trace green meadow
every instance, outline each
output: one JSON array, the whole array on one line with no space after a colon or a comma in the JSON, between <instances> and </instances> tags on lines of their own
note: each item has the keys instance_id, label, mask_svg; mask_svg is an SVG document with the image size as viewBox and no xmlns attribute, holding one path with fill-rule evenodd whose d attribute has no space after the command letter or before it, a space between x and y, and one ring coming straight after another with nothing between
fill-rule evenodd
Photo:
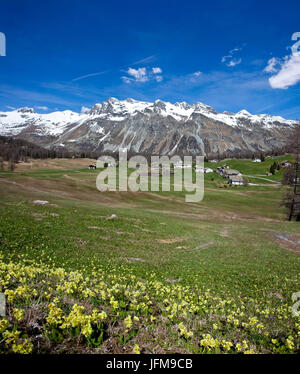
<instances>
[{"instance_id":1,"label":"green meadow","mask_svg":"<svg viewBox=\"0 0 300 374\"><path fill-rule=\"evenodd\" d=\"M225 163L247 175L250 183L256 185L228 187L224 179L214 173L205 174L205 193L203 201L189 204L185 202L185 192L98 192L95 181L100 170L88 170L82 160L57 160L39 164L33 160L31 168L19 167L13 172L0 172L0 289L7 297L7 315L0 320L0 353L282 353L300 353L300 317L293 314L292 294L300 291L299 273L300 267L300 234L299 223L287 221L285 211L280 204L286 188L279 183L284 170L280 170L273 176L264 177L274 161L290 160L290 155L276 158L268 158L260 164L247 160L229 160L204 165L214 169ZM34 200L46 200L49 204L37 205Z\"/></svg>"}]
</instances>

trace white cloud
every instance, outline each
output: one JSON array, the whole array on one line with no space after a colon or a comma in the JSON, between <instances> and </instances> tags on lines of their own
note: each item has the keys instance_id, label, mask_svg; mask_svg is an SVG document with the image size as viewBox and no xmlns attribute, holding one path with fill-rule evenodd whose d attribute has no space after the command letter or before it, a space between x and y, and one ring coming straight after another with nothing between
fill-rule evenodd
<instances>
[{"instance_id":1,"label":"white cloud","mask_svg":"<svg viewBox=\"0 0 300 374\"><path fill-rule=\"evenodd\" d=\"M296 84L300 81L300 54L293 54L290 56L286 56L281 64L280 70L276 74L269 78L269 82L272 88L285 89ZM269 68L269 72L276 72L276 70ZM265 71L269 67L269 63L265 70Z\"/></svg>"},{"instance_id":2,"label":"white cloud","mask_svg":"<svg viewBox=\"0 0 300 374\"><path fill-rule=\"evenodd\" d=\"M226 66L231 67L233 67L241 63L242 61L242 59L240 58L234 58L234 54L243 49L241 48L235 48L231 50L230 50L228 55L222 57L221 62L226 64Z\"/></svg>"},{"instance_id":3,"label":"white cloud","mask_svg":"<svg viewBox=\"0 0 300 374\"><path fill-rule=\"evenodd\" d=\"M47 106L35 106L36 109L43 110L45 111L49 109Z\"/></svg>"},{"instance_id":4,"label":"white cloud","mask_svg":"<svg viewBox=\"0 0 300 374\"><path fill-rule=\"evenodd\" d=\"M227 59L233 57L231 56L223 56L221 61L223 64L226 60Z\"/></svg>"},{"instance_id":5,"label":"white cloud","mask_svg":"<svg viewBox=\"0 0 300 374\"><path fill-rule=\"evenodd\" d=\"M152 71L154 74L158 74L162 73L162 69L158 67L154 67L153 66Z\"/></svg>"},{"instance_id":6,"label":"white cloud","mask_svg":"<svg viewBox=\"0 0 300 374\"><path fill-rule=\"evenodd\" d=\"M127 72L128 74L129 75L134 77L136 81L140 82L144 82L148 81L148 79L147 72L145 67L136 69L132 68L128 68Z\"/></svg>"},{"instance_id":7,"label":"white cloud","mask_svg":"<svg viewBox=\"0 0 300 374\"><path fill-rule=\"evenodd\" d=\"M121 77L121 78L125 83L130 84L133 80L134 79L124 76Z\"/></svg>"},{"instance_id":8,"label":"white cloud","mask_svg":"<svg viewBox=\"0 0 300 374\"><path fill-rule=\"evenodd\" d=\"M197 77L198 77L203 73L199 71L195 72L192 74Z\"/></svg>"},{"instance_id":9,"label":"white cloud","mask_svg":"<svg viewBox=\"0 0 300 374\"><path fill-rule=\"evenodd\" d=\"M231 55L235 52L239 52L238 51L242 50L242 48L235 48L230 51L229 52L230 56Z\"/></svg>"},{"instance_id":10,"label":"white cloud","mask_svg":"<svg viewBox=\"0 0 300 374\"><path fill-rule=\"evenodd\" d=\"M129 84L133 82L146 82L150 80L155 80L160 83L163 79L162 75L156 75L162 73L162 69L158 67L152 67L150 71L145 67L141 67L137 69L136 69L129 67L127 71L128 76L123 76L120 78L124 81L122 82Z\"/></svg>"},{"instance_id":11,"label":"white cloud","mask_svg":"<svg viewBox=\"0 0 300 374\"><path fill-rule=\"evenodd\" d=\"M240 58L238 59L233 59L229 61L226 65L229 67L233 67L241 63L242 61L242 59Z\"/></svg>"},{"instance_id":12,"label":"white cloud","mask_svg":"<svg viewBox=\"0 0 300 374\"><path fill-rule=\"evenodd\" d=\"M7 106L7 108L11 110L15 110L16 108L11 106Z\"/></svg>"},{"instance_id":13,"label":"white cloud","mask_svg":"<svg viewBox=\"0 0 300 374\"><path fill-rule=\"evenodd\" d=\"M83 106L81 108L81 113L83 114L89 112L90 108Z\"/></svg>"},{"instance_id":14,"label":"white cloud","mask_svg":"<svg viewBox=\"0 0 300 374\"><path fill-rule=\"evenodd\" d=\"M272 58L268 61L268 65L265 67L264 71L269 73L273 73L278 71L278 65L280 65L280 60L278 58L274 57Z\"/></svg>"},{"instance_id":15,"label":"white cloud","mask_svg":"<svg viewBox=\"0 0 300 374\"><path fill-rule=\"evenodd\" d=\"M285 89L296 84L300 81L300 51L298 51L298 44L300 43L296 43L291 47L287 47L292 51L292 55L288 55L281 59L274 57L269 60L267 65L263 71L269 73L274 73L269 79L270 86L275 89ZM300 38L300 32L292 34L292 40L294 41Z\"/></svg>"}]
</instances>

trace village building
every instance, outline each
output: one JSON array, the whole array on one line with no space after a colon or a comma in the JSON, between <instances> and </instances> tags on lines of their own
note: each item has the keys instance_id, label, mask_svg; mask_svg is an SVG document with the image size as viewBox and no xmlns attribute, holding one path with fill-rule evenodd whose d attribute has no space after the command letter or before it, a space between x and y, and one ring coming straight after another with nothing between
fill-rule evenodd
<instances>
[{"instance_id":1,"label":"village building","mask_svg":"<svg viewBox=\"0 0 300 374\"><path fill-rule=\"evenodd\" d=\"M214 170L210 168L206 168L200 167L199 168L195 168L195 172L198 173L198 172L205 173L205 174L208 173L212 173L213 171Z\"/></svg>"},{"instance_id":2,"label":"village building","mask_svg":"<svg viewBox=\"0 0 300 374\"><path fill-rule=\"evenodd\" d=\"M280 167L284 168L287 167L291 166L293 164L289 161L285 160L286 161L282 161L280 164Z\"/></svg>"},{"instance_id":3,"label":"village building","mask_svg":"<svg viewBox=\"0 0 300 374\"><path fill-rule=\"evenodd\" d=\"M228 184L233 185L243 185L243 179L241 175L234 175L230 176L228 180Z\"/></svg>"},{"instance_id":4,"label":"village building","mask_svg":"<svg viewBox=\"0 0 300 374\"><path fill-rule=\"evenodd\" d=\"M223 165L225 166L217 167L216 172L221 176L224 178L227 178L228 180L232 180L232 177L234 177L233 179L234 183L230 182L227 183L234 184L243 184L242 175L239 171L234 169L230 169L227 165ZM234 178L237 177L239 178Z\"/></svg>"},{"instance_id":5,"label":"village building","mask_svg":"<svg viewBox=\"0 0 300 374\"><path fill-rule=\"evenodd\" d=\"M233 176L242 176L242 175L238 170L232 169L226 169L224 170L223 171L223 175L221 175L225 178L229 178Z\"/></svg>"}]
</instances>

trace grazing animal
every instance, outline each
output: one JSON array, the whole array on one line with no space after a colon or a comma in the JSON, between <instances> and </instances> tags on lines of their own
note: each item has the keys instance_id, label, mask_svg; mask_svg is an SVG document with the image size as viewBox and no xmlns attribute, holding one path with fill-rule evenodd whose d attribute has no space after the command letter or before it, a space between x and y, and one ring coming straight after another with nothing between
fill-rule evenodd
<instances>
[{"instance_id":1,"label":"grazing animal","mask_svg":"<svg viewBox=\"0 0 300 374\"><path fill-rule=\"evenodd\" d=\"M89 168L90 170L93 169L95 170L96 169L96 165L91 165L93 164L89 165Z\"/></svg>"}]
</instances>

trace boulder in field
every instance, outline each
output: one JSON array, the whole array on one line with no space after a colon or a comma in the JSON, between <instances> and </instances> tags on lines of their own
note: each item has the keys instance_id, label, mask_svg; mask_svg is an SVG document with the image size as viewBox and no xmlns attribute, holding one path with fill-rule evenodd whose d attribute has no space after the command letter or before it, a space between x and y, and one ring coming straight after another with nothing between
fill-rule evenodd
<instances>
[{"instance_id":1,"label":"boulder in field","mask_svg":"<svg viewBox=\"0 0 300 374\"><path fill-rule=\"evenodd\" d=\"M45 205L49 204L49 202L45 200L34 200L32 203L36 205Z\"/></svg>"},{"instance_id":2,"label":"boulder in field","mask_svg":"<svg viewBox=\"0 0 300 374\"><path fill-rule=\"evenodd\" d=\"M109 217L107 217L107 220L114 220L118 218L119 217L115 214L113 214Z\"/></svg>"}]
</instances>

